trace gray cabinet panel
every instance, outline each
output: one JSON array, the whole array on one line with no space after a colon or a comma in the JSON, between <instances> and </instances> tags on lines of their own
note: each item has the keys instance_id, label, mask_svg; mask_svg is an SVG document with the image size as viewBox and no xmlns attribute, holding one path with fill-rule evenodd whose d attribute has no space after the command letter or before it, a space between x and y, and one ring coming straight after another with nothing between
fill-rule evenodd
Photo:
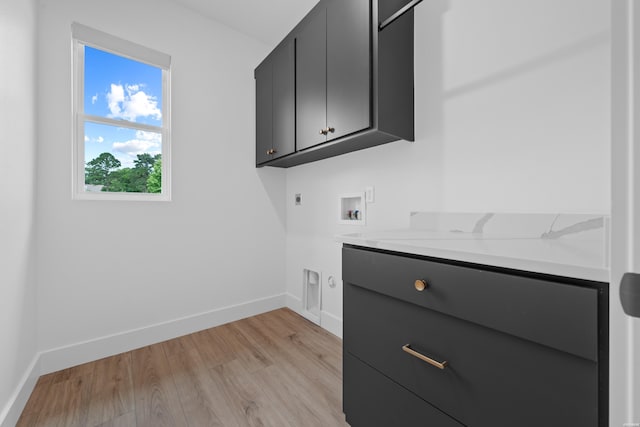
<instances>
[{"instance_id":1,"label":"gray cabinet panel","mask_svg":"<svg viewBox=\"0 0 640 427\"><path fill-rule=\"evenodd\" d=\"M297 80L296 89L297 114L296 121L296 144L297 150L302 150L326 141L326 136L319 132L326 127L326 91L327 87L326 74L326 8L319 8L303 22L303 27L297 36L296 45L296 76Z\"/></svg>"},{"instance_id":2,"label":"gray cabinet panel","mask_svg":"<svg viewBox=\"0 0 640 427\"><path fill-rule=\"evenodd\" d=\"M256 163L259 164L270 160L271 156L267 153L273 147L273 124L272 117L273 87L272 83L273 71L272 63L267 61L255 70L256 98Z\"/></svg>"},{"instance_id":3,"label":"gray cabinet panel","mask_svg":"<svg viewBox=\"0 0 640 427\"><path fill-rule=\"evenodd\" d=\"M327 139L332 140L371 127L371 33L370 0L334 0L328 3L327 17L327 126L330 130Z\"/></svg>"},{"instance_id":4,"label":"gray cabinet panel","mask_svg":"<svg viewBox=\"0 0 640 427\"><path fill-rule=\"evenodd\" d=\"M354 427L390 427L394 426L439 427L462 427L464 426L386 377L379 375L376 371L346 352L343 359L344 369L344 389L343 394L344 408L347 422Z\"/></svg>"},{"instance_id":5,"label":"gray cabinet panel","mask_svg":"<svg viewBox=\"0 0 640 427\"><path fill-rule=\"evenodd\" d=\"M273 147L274 151L273 158L277 158L295 152L295 45L294 40L290 40L274 52L273 57Z\"/></svg>"}]
</instances>

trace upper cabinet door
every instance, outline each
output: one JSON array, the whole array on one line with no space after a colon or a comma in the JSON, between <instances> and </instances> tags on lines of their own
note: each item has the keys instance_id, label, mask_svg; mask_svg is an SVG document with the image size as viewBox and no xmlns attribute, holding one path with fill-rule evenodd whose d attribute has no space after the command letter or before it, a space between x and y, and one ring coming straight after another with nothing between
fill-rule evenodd
<instances>
[{"instance_id":1,"label":"upper cabinet door","mask_svg":"<svg viewBox=\"0 0 640 427\"><path fill-rule=\"evenodd\" d=\"M270 151L273 146L273 127L272 114L273 92L273 67L271 61L267 60L258 67L255 72L256 98L256 164L261 164L271 159Z\"/></svg>"},{"instance_id":2,"label":"upper cabinet door","mask_svg":"<svg viewBox=\"0 0 640 427\"><path fill-rule=\"evenodd\" d=\"M326 8L320 8L316 13L308 16L297 36L296 45L296 78L297 82L296 91L296 108L297 112L296 121L296 138L297 150L302 150L326 141L326 92L327 88L326 71Z\"/></svg>"},{"instance_id":3,"label":"upper cabinet door","mask_svg":"<svg viewBox=\"0 0 640 427\"><path fill-rule=\"evenodd\" d=\"M256 164L260 164L295 152L295 42L291 40L283 44L271 53L255 71L256 87Z\"/></svg>"},{"instance_id":4,"label":"upper cabinet door","mask_svg":"<svg viewBox=\"0 0 640 427\"><path fill-rule=\"evenodd\" d=\"M290 40L273 52L273 103L272 107L273 127L273 150L272 155L273 159L295 152L295 44L294 40Z\"/></svg>"},{"instance_id":5,"label":"upper cabinet door","mask_svg":"<svg viewBox=\"0 0 640 427\"><path fill-rule=\"evenodd\" d=\"M370 0L333 0L328 3L327 16L327 128L329 128L328 139L335 139L371 127L371 9Z\"/></svg>"}]
</instances>

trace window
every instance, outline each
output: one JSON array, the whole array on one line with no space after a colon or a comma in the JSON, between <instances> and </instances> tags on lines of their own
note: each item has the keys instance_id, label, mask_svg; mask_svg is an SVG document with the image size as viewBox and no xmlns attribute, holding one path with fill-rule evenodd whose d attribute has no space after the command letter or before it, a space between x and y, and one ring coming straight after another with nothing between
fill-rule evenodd
<instances>
[{"instance_id":1,"label":"window","mask_svg":"<svg viewBox=\"0 0 640 427\"><path fill-rule=\"evenodd\" d=\"M131 200L170 200L170 109L169 90L170 56L87 27L74 22L72 29L74 56L74 100L73 195L74 199Z\"/></svg>"}]
</instances>

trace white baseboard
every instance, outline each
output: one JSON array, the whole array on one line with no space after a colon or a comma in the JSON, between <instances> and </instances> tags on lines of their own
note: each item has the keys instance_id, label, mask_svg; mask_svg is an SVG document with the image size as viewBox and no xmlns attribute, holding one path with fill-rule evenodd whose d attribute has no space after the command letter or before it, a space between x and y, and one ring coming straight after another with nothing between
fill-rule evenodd
<instances>
[{"instance_id":1,"label":"white baseboard","mask_svg":"<svg viewBox=\"0 0 640 427\"><path fill-rule=\"evenodd\" d=\"M292 294L288 293L285 294L286 298L286 307L301 315L302 315L302 300L296 296Z\"/></svg>"},{"instance_id":2,"label":"white baseboard","mask_svg":"<svg viewBox=\"0 0 640 427\"><path fill-rule=\"evenodd\" d=\"M139 348L248 317L287 306L288 298L283 294L225 307L141 328L44 351L40 356L40 375L53 372Z\"/></svg>"},{"instance_id":3,"label":"white baseboard","mask_svg":"<svg viewBox=\"0 0 640 427\"><path fill-rule=\"evenodd\" d=\"M326 311L321 311L320 316L320 326L324 329L342 339L342 319ZM302 300L294 295L286 292L286 306L293 311L302 316L309 319L311 321L315 322L315 319L311 319L302 308Z\"/></svg>"},{"instance_id":4,"label":"white baseboard","mask_svg":"<svg viewBox=\"0 0 640 427\"><path fill-rule=\"evenodd\" d=\"M0 427L14 427L17 423L28 400L35 386L40 375L40 354L36 354L24 374L18 386L0 413Z\"/></svg>"},{"instance_id":5,"label":"white baseboard","mask_svg":"<svg viewBox=\"0 0 640 427\"><path fill-rule=\"evenodd\" d=\"M321 327L342 339L343 335L343 323L342 319L326 311L321 311Z\"/></svg>"}]
</instances>

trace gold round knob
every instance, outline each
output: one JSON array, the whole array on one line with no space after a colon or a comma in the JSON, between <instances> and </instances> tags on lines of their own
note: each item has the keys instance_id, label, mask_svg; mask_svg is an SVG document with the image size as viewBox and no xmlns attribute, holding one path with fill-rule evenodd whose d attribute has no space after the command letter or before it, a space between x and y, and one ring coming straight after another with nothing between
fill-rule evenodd
<instances>
[{"instance_id":1,"label":"gold round knob","mask_svg":"<svg viewBox=\"0 0 640 427\"><path fill-rule=\"evenodd\" d=\"M421 280L419 279L414 282L414 285L416 290L421 292L425 290L428 286L426 282L427 281Z\"/></svg>"}]
</instances>

